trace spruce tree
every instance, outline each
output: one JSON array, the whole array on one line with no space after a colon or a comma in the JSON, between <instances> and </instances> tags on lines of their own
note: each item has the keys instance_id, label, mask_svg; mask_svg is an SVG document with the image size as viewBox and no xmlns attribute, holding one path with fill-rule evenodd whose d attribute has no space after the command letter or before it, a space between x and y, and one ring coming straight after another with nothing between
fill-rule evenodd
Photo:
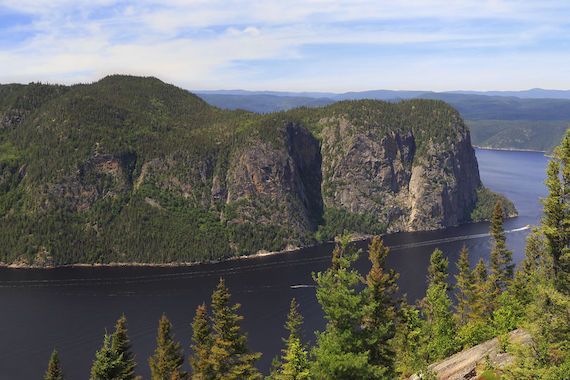
<instances>
[{"instance_id":1,"label":"spruce tree","mask_svg":"<svg viewBox=\"0 0 570 380\"><path fill-rule=\"evenodd\" d=\"M428 287L424 301L422 311L426 321L424 325L424 337L427 341L424 348L425 352L424 357L427 357L427 362L430 363L444 358L455 352L458 347L456 340L456 331L451 310L452 302L448 295L445 285L438 283L433 283Z\"/></svg>"},{"instance_id":2,"label":"spruce tree","mask_svg":"<svg viewBox=\"0 0 570 380\"><path fill-rule=\"evenodd\" d=\"M443 258L443 253L437 248L433 253L430 259L430 266L428 269L428 287L425 298L422 302L422 312L426 321L424 325L424 335L427 339L424 356L428 358L427 362L432 362L436 360L441 359L452 353L456 350L457 346L455 339L456 330L451 309L452 302L447 293L448 289L447 281L448 277L448 260Z\"/></svg>"},{"instance_id":3,"label":"spruce tree","mask_svg":"<svg viewBox=\"0 0 570 380\"><path fill-rule=\"evenodd\" d=\"M159 321L157 336L157 346L152 357L149 358L149 364L151 372L151 380L170 380L174 378L183 379L187 376L181 369L184 359L181 344L175 341L172 332L172 325L164 313Z\"/></svg>"},{"instance_id":4,"label":"spruce tree","mask_svg":"<svg viewBox=\"0 0 570 380\"><path fill-rule=\"evenodd\" d=\"M369 351L369 360L372 365L385 369L384 377L394 377L394 352L390 342L394 337L396 329L395 324L397 315L395 301L395 295L398 289L396 282L398 275L392 270L386 269L386 259L390 250L383 243L380 237L372 237L369 247L369 259L371 263L371 268L366 277L366 287L364 291L366 306L362 325L366 336L365 343Z\"/></svg>"},{"instance_id":5,"label":"spruce tree","mask_svg":"<svg viewBox=\"0 0 570 380\"><path fill-rule=\"evenodd\" d=\"M220 279L218 286L212 295L211 307L212 313L211 321L213 334L212 347L207 359L207 362L215 375L213 379L260 379L261 375L254 365L261 355L258 353L250 353L247 347L247 336L240 331L240 323L243 317L238 314L239 304L230 305L230 294L223 279Z\"/></svg>"},{"instance_id":6,"label":"spruce tree","mask_svg":"<svg viewBox=\"0 0 570 380\"><path fill-rule=\"evenodd\" d=\"M567 131L565 136L560 146L555 150L554 159L550 161L547 170L547 175L546 184L548 191L547 197L543 200L544 210L544 216L542 222L542 228L547 241L548 253L552 261L553 267L553 276L557 289L569 295L570 291L570 250L569 246L570 242L570 131Z\"/></svg>"},{"instance_id":7,"label":"spruce tree","mask_svg":"<svg viewBox=\"0 0 570 380\"><path fill-rule=\"evenodd\" d=\"M456 313L455 315L459 326L464 325L468 321L474 299L474 283L473 274L470 269L469 254L467 247L463 245L458 259L456 263L457 269L457 275L455 275L456 283L456 303L455 307Z\"/></svg>"},{"instance_id":8,"label":"spruce tree","mask_svg":"<svg viewBox=\"0 0 570 380\"><path fill-rule=\"evenodd\" d=\"M44 380L64 380L62 369L61 371L58 353L55 349L51 355L49 360L48 367L44 376Z\"/></svg>"},{"instance_id":9,"label":"spruce tree","mask_svg":"<svg viewBox=\"0 0 570 380\"><path fill-rule=\"evenodd\" d=\"M448 278L448 259L444 257L443 253L440 249L436 248L430 257L430 263L428 267L428 283L433 284L443 284L448 290L447 276Z\"/></svg>"},{"instance_id":10,"label":"spruce tree","mask_svg":"<svg viewBox=\"0 0 570 380\"><path fill-rule=\"evenodd\" d=\"M364 336L362 325L364 315L365 299L360 289L364 281L361 275L351 266L359 255L354 250L348 247L350 236L346 235L341 237L333 252L333 258L330 268L313 276L317 286L316 295L327 322L325 330L316 334L316 344L311 352L314 359L311 363L310 373L313 378L326 379L342 379L375 378L375 368L370 365L368 353L363 344Z\"/></svg>"},{"instance_id":11,"label":"spruce tree","mask_svg":"<svg viewBox=\"0 0 570 380\"><path fill-rule=\"evenodd\" d=\"M545 246L544 237L539 229L535 229L527 236L525 250L525 257L521 263L518 271L516 272L511 290L516 298L521 304L526 305L530 303L533 297L535 290L543 279L552 277L550 262L547 260L547 256L544 248Z\"/></svg>"},{"instance_id":12,"label":"spruce tree","mask_svg":"<svg viewBox=\"0 0 570 380\"><path fill-rule=\"evenodd\" d=\"M512 261L512 252L506 248L506 237L503 226L504 222L504 213L502 204L499 200L495 205L491 221L490 230L492 241L492 247L490 255L489 288L494 299L498 298L501 292L505 290L512 280L514 271L514 265Z\"/></svg>"},{"instance_id":13,"label":"spruce tree","mask_svg":"<svg viewBox=\"0 0 570 380\"><path fill-rule=\"evenodd\" d=\"M119 355L112 347L111 336L105 333L102 347L97 353L91 369L90 380L120 380L125 379L122 377L123 361L122 354Z\"/></svg>"},{"instance_id":14,"label":"spruce tree","mask_svg":"<svg viewBox=\"0 0 570 380\"><path fill-rule=\"evenodd\" d=\"M131 350L131 346L127 329L127 320L124 314L116 321L115 330L112 336L112 340L111 347L122 360L120 375L121 379L130 380L135 378L134 372L136 364L135 362L134 355Z\"/></svg>"},{"instance_id":15,"label":"spruce tree","mask_svg":"<svg viewBox=\"0 0 570 380\"><path fill-rule=\"evenodd\" d=\"M487 268L482 258L477 263L472 273L473 281L473 300L471 307L470 319L481 320L490 317L492 310L491 306L492 298L491 300L492 295L489 291L489 285Z\"/></svg>"},{"instance_id":16,"label":"spruce tree","mask_svg":"<svg viewBox=\"0 0 570 380\"><path fill-rule=\"evenodd\" d=\"M197 307L194 319L192 325L193 332L191 350L192 348L192 354L189 359L190 364L192 368L192 379L197 380L212 379L212 371L208 362L208 358L212 345L212 334L208 318L206 305L202 304Z\"/></svg>"},{"instance_id":17,"label":"spruce tree","mask_svg":"<svg viewBox=\"0 0 570 380\"><path fill-rule=\"evenodd\" d=\"M290 303L290 308L285 326L289 333L288 337L284 339L285 347L282 351L282 356L278 368L273 375L271 379L280 380L300 380L309 378L309 364L307 351L301 340L301 327L303 322L303 318L298 309L298 305L294 297Z\"/></svg>"}]
</instances>

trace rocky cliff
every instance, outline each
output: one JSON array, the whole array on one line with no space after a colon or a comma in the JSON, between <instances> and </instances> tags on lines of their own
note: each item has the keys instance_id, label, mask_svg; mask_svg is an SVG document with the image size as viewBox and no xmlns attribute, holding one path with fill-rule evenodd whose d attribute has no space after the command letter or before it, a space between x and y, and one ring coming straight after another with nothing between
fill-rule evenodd
<instances>
[{"instance_id":1,"label":"rocky cliff","mask_svg":"<svg viewBox=\"0 0 570 380\"><path fill-rule=\"evenodd\" d=\"M187 92L152 78L112 76L93 84L67 87L38 85L0 87L0 236L5 244L0 249L0 262L28 264L94 262L152 262L197 261L299 246L346 230L363 233L436 229L469 221L478 201L481 187L477 164L468 131L457 112L443 102L415 100L395 104L376 101L342 102L316 109L303 108L267 115L218 110Z\"/></svg>"}]
</instances>

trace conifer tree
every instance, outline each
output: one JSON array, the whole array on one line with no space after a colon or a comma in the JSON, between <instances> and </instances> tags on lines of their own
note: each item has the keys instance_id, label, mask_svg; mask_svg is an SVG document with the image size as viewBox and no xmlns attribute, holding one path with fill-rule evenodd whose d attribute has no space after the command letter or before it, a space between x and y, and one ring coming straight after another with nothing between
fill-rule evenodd
<instances>
[{"instance_id":1,"label":"conifer tree","mask_svg":"<svg viewBox=\"0 0 570 380\"><path fill-rule=\"evenodd\" d=\"M116 321L115 330L111 338L112 342L110 347L115 351L116 355L122 359L120 374L121 379L130 380L135 378L134 372L136 364L135 362L134 355L131 350L131 346L127 329L127 320L124 314Z\"/></svg>"},{"instance_id":2,"label":"conifer tree","mask_svg":"<svg viewBox=\"0 0 570 380\"><path fill-rule=\"evenodd\" d=\"M448 290L447 276L448 278L448 265L449 263L447 258L445 258L443 253L440 249L436 248L430 257L430 263L428 267L428 283L433 285L438 284L443 284Z\"/></svg>"},{"instance_id":3,"label":"conifer tree","mask_svg":"<svg viewBox=\"0 0 570 380\"><path fill-rule=\"evenodd\" d=\"M546 185L548 189L548 196L543 200L544 210L544 216L542 222L542 228L547 241L548 253L552 261L554 278L557 289L569 295L570 291L570 250L569 246L570 242L570 131L567 131L560 146L555 150L554 159L550 161L547 170L547 174Z\"/></svg>"},{"instance_id":4,"label":"conifer tree","mask_svg":"<svg viewBox=\"0 0 570 380\"><path fill-rule=\"evenodd\" d=\"M489 285L487 268L482 258L477 263L473 271L473 301L471 305L471 310L470 319L481 320L490 317L492 312L491 303L491 299L492 295L489 291Z\"/></svg>"},{"instance_id":5,"label":"conifer tree","mask_svg":"<svg viewBox=\"0 0 570 380\"><path fill-rule=\"evenodd\" d=\"M447 283L448 271L448 260L443 258L443 253L437 248L433 253L430 259L430 266L428 269L428 287L425 298L422 302L422 312L426 321L424 325L424 335L427 339L424 356L428 358L427 362L432 362L445 357L456 350L457 346L455 339L455 326L451 309L452 303L447 293L448 287Z\"/></svg>"},{"instance_id":6,"label":"conifer tree","mask_svg":"<svg viewBox=\"0 0 570 380\"><path fill-rule=\"evenodd\" d=\"M49 360L48 367L44 376L44 380L64 380L62 369L61 371L58 353L55 349L51 355Z\"/></svg>"},{"instance_id":7,"label":"conifer tree","mask_svg":"<svg viewBox=\"0 0 570 380\"><path fill-rule=\"evenodd\" d=\"M425 367L429 364L424 356L425 350L423 350L426 340L423 334L425 321L421 318L420 311L417 307L410 305L403 300L398 310L398 314L396 334L393 343L396 353L396 372L403 377L407 378Z\"/></svg>"},{"instance_id":8,"label":"conifer tree","mask_svg":"<svg viewBox=\"0 0 570 380\"><path fill-rule=\"evenodd\" d=\"M371 364L385 369L385 377L394 377L394 352L390 342L394 337L396 329L395 324L397 315L395 301L395 295L398 289L396 282L398 275L392 270L386 269L386 259L390 250L383 243L380 237L376 236L372 238L369 248L369 259L371 263L371 268L366 277L366 287L364 291L366 306L362 325L366 336L366 345L369 351L369 360Z\"/></svg>"},{"instance_id":9,"label":"conifer tree","mask_svg":"<svg viewBox=\"0 0 570 380\"><path fill-rule=\"evenodd\" d=\"M279 380L300 380L309 378L309 364L307 351L301 340L301 326L303 322L303 318L298 309L298 305L294 297L291 302L290 308L285 326L289 333L288 337L284 339L285 347L282 351L282 357L278 368L273 375L272 379Z\"/></svg>"},{"instance_id":10,"label":"conifer tree","mask_svg":"<svg viewBox=\"0 0 570 380\"><path fill-rule=\"evenodd\" d=\"M333 258L330 268L313 276L317 286L316 294L318 301L322 308L327 324L325 330L317 333L316 344L312 351L313 359L311 363L310 373L313 378L326 379L339 379L376 378L374 368L369 362L369 356L363 345L364 336L362 326L364 312L365 300L360 289L364 281L361 275L352 267L352 263L357 259L358 253L348 247L350 236L343 235L333 252Z\"/></svg>"},{"instance_id":11,"label":"conifer tree","mask_svg":"<svg viewBox=\"0 0 570 380\"><path fill-rule=\"evenodd\" d=\"M238 314L239 304L230 305L230 294L222 278L212 296L211 306L212 314L211 318L213 335L212 346L207 362L215 375L214 379L260 379L261 375L254 365L261 355L258 353L250 353L247 347L247 336L240 331L240 323L243 317Z\"/></svg>"},{"instance_id":12,"label":"conifer tree","mask_svg":"<svg viewBox=\"0 0 570 380\"><path fill-rule=\"evenodd\" d=\"M506 237L503 226L504 220L504 213L502 205L499 200L495 205L491 221L490 230L492 241L492 247L490 255L490 269L488 277L489 283L489 290L494 300L503 292L513 279L514 265L512 261L512 252L506 248Z\"/></svg>"},{"instance_id":13,"label":"conifer tree","mask_svg":"<svg viewBox=\"0 0 570 380\"><path fill-rule=\"evenodd\" d=\"M466 324L471 313L471 309L474 299L474 283L473 274L470 268L469 256L469 252L466 246L464 244L463 246L456 264L457 268L457 275L455 275L456 283L456 304L455 308L456 312L456 320L460 326Z\"/></svg>"},{"instance_id":14,"label":"conifer tree","mask_svg":"<svg viewBox=\"0 0 570 380\"><path fill-rule=\"evenodd\" d=\"M149 364L151 372L151 380L170 380L174 378L183 379L187 376L181 369L184 359L181 344L175 341L172 332L172 325L164 313L159 321L156 343L157 341L157 346L152 357L149 358Z\"/></svg>"},{"instance_id":15,"label":"conifer tree","mask_svg":"<svg viewBox=\"0 0 570 380\"><path fill-rule=\"evenodd\" d=\"M118 355L116 351L112 347L111 336L105 333L102 347L96 354L91 370L90 380L120 380L125 379L122 377L123 361L122 354Z\"/></svg>"},{"instance_id":16,"label":"conifer tree","mask_svg":"<svg viewBox=\"0 0 570 380\"><path fill-rule=\"evenodd\" d=\"M525 305L531 302L534 292L538 285L543 279L552 277L551 266L549 262L544 248L545 244L541 230L537 229L533 229L526 239L525 253L525 257L515 275L511 289L518 301Z\"/></svg>"},{"instance_id":17,"label":"conifer tree","mask_svg":"<svg viewBox=\"0 0 570 380\"><path fill-rule=\"evenodd\" d=\"M192 325L193 334L191 347L192 351L189 361L192 368L192 380L201 380L213 378L212 371L208 362L208 358L212 345L212 334L208 318L206 304L202 304L197 307L194 319Z\"/></svg>"}]
</instances>

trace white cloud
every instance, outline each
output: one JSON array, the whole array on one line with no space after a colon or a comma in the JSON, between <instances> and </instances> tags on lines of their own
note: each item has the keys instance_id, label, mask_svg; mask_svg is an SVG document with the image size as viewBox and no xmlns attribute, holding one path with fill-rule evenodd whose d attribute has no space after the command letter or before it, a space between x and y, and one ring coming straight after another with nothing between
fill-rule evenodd
<instances>
[{"instance_id":1,"label":"white cloud","mask_svg":"<svg viewBox=\"0 0 570 380\"><path fill-rule=\"evenodd\" d=\"M375 1L294 0L282 1L190 0L144 0L128 2L76 0L0 0L0 8L31 15L33 23L12 28L29 33L29 38L8 44L0 50L0 82L43 80L62 82L90 81L113 72L153 75L189 88L265 88L323 90L349 90L377 87L434 89L469 88L570 87L570 79L562 64L553 66L551 59L560 62L568 61L570 53L549 42L552 38L567 39L569 32L565 18L570 10L570 4L560 1L487 1L409 0ZM349 57L342 53L335 54L333 46L351 47Z\"/></svg>"}]
</instances>

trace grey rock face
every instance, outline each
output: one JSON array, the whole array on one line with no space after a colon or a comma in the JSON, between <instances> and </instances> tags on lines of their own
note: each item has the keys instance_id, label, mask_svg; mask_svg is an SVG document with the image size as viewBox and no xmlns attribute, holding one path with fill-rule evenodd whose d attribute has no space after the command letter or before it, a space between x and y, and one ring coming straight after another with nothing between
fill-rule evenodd
<instances>
[{"instance_id":1,"label":"grey rock face","mask_svg":"<svg viewBox=\"0 0 570 380\"><path fill-rule=\"evenodd\" d=\"M341 208L354 213L375 215L391 232L436 229L467 221L476 201L476 190L480 185L478 166L468 132L458 128L455 141L445 147L437 141L427 141L426 154L417 155L416 138L412 132L389 132L383 136L371 130L363 131L342 119L339 124L324 128L322 148L324 181L323 186L324 202L327 207Z\"/></svg>"}]
</instances>

